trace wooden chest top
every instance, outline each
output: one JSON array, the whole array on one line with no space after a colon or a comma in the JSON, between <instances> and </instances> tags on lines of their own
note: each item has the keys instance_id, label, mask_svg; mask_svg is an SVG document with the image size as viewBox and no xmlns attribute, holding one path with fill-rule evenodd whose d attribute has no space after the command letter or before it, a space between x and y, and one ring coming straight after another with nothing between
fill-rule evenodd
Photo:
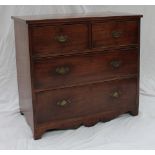
<instances>
[{"instance_id":1,"label":"wooden chest top","mask_svg":"<svg viewBox=\"0 0 155 155\"><path fill-rule=\"evenodd\" d=\"M120 19L125 17L126 18L134 19L142 17L142 15L137 14L137 15L129 13L112 12L108 11L110 12L97 12L85 13L81 13L63 14L56 14L42 15L24 16L12 16L13 19L16 20L30 24L48 23L53 22L62 21L66 21L67 23L68 19L70 21L83 21L92 20L115 19Z\"/></svg>"}]
</instances>

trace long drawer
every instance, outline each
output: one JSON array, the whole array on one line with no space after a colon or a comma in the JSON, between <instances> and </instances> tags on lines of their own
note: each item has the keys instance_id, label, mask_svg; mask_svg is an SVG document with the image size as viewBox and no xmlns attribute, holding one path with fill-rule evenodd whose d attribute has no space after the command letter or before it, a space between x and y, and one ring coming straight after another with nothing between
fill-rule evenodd
<instances>
[{"instance_id":1,"label":"long drawer","mask_svg":"<svg viewBox=\"0 0 155 155\"><path fill-rule=\"evenodd\" d=\"M117 112L122 111L129 110L129 111L136 106L137 94L137 79L135 78L131 78L129 79L115 80L107 82L92 84L79 87L75 87L55 90L51 91L47 91L41 92L36 94L37 99L36 112L37 123L44 123L52 121L63 120L69 119L69 118L89 116L90 115L102 112L113 112L113 111Z\"/></svg>"},{"instance_id":2,"label":"long drawer","mask_svg":"<svg viewBox=\"0 0 155 155\"><path fill-rule=\"evenodd\" d=\"M138 66L138 52L135 50L137 49L133 49L129 51L127 50L125 51L115 50L111 53L112 52L106 53L101 53L82 55L76 56L62 57L52 58L44 60L36 61L34 64L34 85L35 89L61 88L63 87L77 85L99 81L106 80L110 78L115 78L122 76L126 76L134 74L137 74Z\"/></svg>"}]
</instances>

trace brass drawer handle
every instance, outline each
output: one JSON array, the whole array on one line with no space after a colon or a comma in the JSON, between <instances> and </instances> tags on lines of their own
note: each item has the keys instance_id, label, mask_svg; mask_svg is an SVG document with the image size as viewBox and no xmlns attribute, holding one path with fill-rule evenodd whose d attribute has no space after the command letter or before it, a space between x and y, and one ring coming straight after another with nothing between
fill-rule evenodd
<instances>
[{"instance_id":1,"label":"brass drawer handle","mask_svg":"<svg viewBox=\"0 0 155 155\"><path fill-rule=\"evenodd\" d=\"M119 98L121 94L119 91L114 91L111 96L114 98Z\"/></svg>"},{"instance_id":2,"label":"brass drawer handle","mask_svg":"<svg viewBox=\"0 0 155 155\"><path fill-rule=\"evenodd\" d=\"M110 62L111 66L114 68L119 68L121 65L122 61L118 60L114 60Z\"/></svg>"},{"instance_id":3,"label":"brass drawer handle","mask_svg":"<svg viewBox=\"0 0 155 155\"><path fill-rule=\"evenodd\" d=\"M69 101L63 99L63 100L57 102L56 104L61 107L63 107L69 104Z\"/></svg>"},{"instance_id":4,"label":"brass drawer handle","mask_svg":"<svg viewBox=\"0 0 155 155\"><path fill-rule=\"evenodd\" d=\"M68 40L68 36L62 35L58 36L56 36L55 39L60 43L66 43Z\"/></svg>"},{"instance_id":5,"label":"brass drawer handle","mask_svg":"<svg viewBox=\"0 0 155 155\"><path fill-rule=\"evenodd\" d=\"M68 68L70 67L64 66L60 67L57 67L55 71L57 74L61 75L65 75L65 74L69 73L70 69Z\"/></svg>"},{"instance_id":6,"label":"brass drawer handle","mask_svg":"<svg viewBox=\"0 0 155 155\"><path fill-rule=\"evenodd\" d=\"M121 31L114 31L113 30L112 35L113 38L117 38L121 37L121 36L123 32Z\"/></svg>"}]
</instances>

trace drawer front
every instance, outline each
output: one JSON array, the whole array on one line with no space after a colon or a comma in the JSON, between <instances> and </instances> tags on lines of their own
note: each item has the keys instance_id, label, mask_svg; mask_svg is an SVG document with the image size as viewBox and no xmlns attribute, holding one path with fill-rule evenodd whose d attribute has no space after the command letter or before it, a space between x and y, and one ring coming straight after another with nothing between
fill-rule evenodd
<instances>
[{"instance_id":1,"label":"drawer front","mask_svg":"<svg viewBox=\"0 0 155 155\"><path fill-rule=\"evenodd\" d=\"M130 79L117 80L113 81L107 82L77 87L68 88L55 90L53 91L49 91L41 92L36 95L37 96L36 115L37 119L37 123L43 123L51 121L63 120L76 117L81 117L96 114L100 112L121 111L129 110L133 109L136 105L137 85L137 80L136 78L132 78Z\"/></svg>"},{"instance_id":2,"label":"drawer front","mask_svg":"<svg viewBox=\"0 0 155 155\"><path fill-rule=\"evenodd\" d=\"M88 47L88 28L86 24L74 24L72 25L50 26L36 27L32 28L31 32L32 38L33 53L34 55L47 54L60 54L72 51L87 49Z\"/></svg>"},{"instance_id":3,"label":"drawer front","mask_svg":"<svg viewBox=\"0 0 155 155\"><path fill-rule=\"evenodd\" d=\"M99 47L114 46L124 46L133 44L137 44L138 42L138 35L139 25L139 21L110 21L106 22L100 23L95 23L92 25L92 29L93 47L95 48Z\"/></svg>"},{"instance_id":4,"label":"drawer front","mask_svg":"<svg viewBox=\"0 0 155 155\"><path fill-rule=\"evenodd\" d=\"M136 74L138 69L138 52L134 50L130 50L132 51L116 51L111 53L111 52L104 54L103 53L74 56L51 58L53 59L44 60L35 62L34 67L34 85L36 89L58 88L80 84L87 83L92 83L90 82L105 80L111 78L129 75L134 74Z\"/></svg>"}]
</instances>

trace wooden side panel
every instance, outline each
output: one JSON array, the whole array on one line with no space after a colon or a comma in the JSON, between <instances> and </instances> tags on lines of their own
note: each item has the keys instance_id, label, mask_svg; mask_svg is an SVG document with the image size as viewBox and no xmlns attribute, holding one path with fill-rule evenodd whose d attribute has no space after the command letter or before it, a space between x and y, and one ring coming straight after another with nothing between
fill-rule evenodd
<instances>
[{"instance_id":1,"label":"wooden side panel","mask_svg":"<svg viewBox=\"0 0 155 155\"><path fill-rule=\"evenodd\" d=\"M29 46L28 31L28 27L27 25L20 22L15 21L14 25L15 27L15 34L16 52L16 58L17 70L18 88L19 94L19 98L20 112L24 114L26 119L28 123L32 129L33 131L34 127L33 116L32 97L31 80L30 69L30 65Z\"/></svg>"},{"instance_id":2,"label":"wooden side panel","mask_svg":"<svg viewBox=\"0 0 155 155\"><path fill-rule=\"evenodd\" d=\"M139 109L139 96L140 82L140 37L141 25L141 21L139 18L138 23L138 47L139 45L138 50L138 65L137 63L138 68L138 72L137 85L137 103L136 101L137 105L137 109Z\"/></svg>"}]
</instances>

